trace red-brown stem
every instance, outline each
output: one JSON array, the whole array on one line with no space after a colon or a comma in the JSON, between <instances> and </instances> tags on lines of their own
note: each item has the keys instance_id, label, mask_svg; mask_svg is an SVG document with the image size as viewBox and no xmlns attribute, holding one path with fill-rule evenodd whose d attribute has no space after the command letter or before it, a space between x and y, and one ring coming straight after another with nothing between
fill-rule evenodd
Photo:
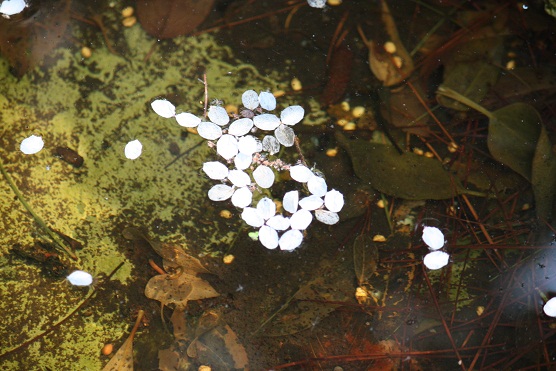
<instances>
[{"instance_id":1,"label":"red-brown stem","mask_svg":"<svg viewBox=\"0 0 556 371\"><path fill-rule=\"evenodd\" d=\"M167 273L160 267L151 259L149 259L149 263L152 268L160 274L163 275Z\"/></svg>"}]
</instances>

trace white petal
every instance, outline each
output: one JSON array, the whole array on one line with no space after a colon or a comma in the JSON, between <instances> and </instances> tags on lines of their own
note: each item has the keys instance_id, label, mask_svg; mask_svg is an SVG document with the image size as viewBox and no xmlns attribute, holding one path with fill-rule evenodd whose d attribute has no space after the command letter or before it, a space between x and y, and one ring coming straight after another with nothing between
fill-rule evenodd
<instances>
[{"instance_id":1,"label":"white petal","mask_svg":"<svg viewBox=\"0 0 556 371\"><path fill-rule=\"evenodd\" d=\"M307 2L310 7L317 8L324 8L326 4L326 0L307 0Z\"/></svg>"},{"instance_id":2,"label":"white petal","mask_svg":"<svg viewBox=\"0 0 556 371\"><path fill-rule=\"evenodd\" d=\"M303 209L311 211L320 208L323 204L324 202L321 197L315 195L311 195L306 197L305 197L299 201L299 206Z\"/></svg>"},{"instance_id":3,"label":"white petal","mask_svg":"<svg viewBox=\"0 0 556 371\"><path fill-rule=\"evenodd\" d=\"M298 208L299 196L299 192L295 190L296 191L290 191L285 194L283 198L283 205L282 205L284 209L292 214L296 212Z\"/></svg>"},{"instance_id":4,"label":"white petal","mask_svg":"<svg viewBox=\"0 0 556 371\"><path fill-rule=\"evenodd\" d=\"M10 15L11 16L20 13L24 10L27 5L25 1L26 0L4 0L4 1L0 3L0 12L3 16L7 16L8 19Z\"/></svg>"},{"instance_id":5,"label":"white petal","mask_svg":"<svg viewBox=\"0 0 556 371\"><path fill-rule=\"evenodd\" d=\"M308 181L314 175L312 171L310 169L303 165L295 165L290 168L290 174L291 178L301 183L304 183Z\"/></svg>"},{"instance_id":6,"label":"white petal","mask_svg":"<svg viewBox=\"0 0 556 371\"><path fill-rule=\"evenodd\" d=\"M259 98L257 94L254 90L246 90L242 95L242 103L245 108L252 110L256 109L259 105Z\"/></svg>"},{"instance_id":7,"label":"white petal","mask_svg":"<svg viewBox=\"0 0 556 371\"><path fill-rule=\"evenodd\" d=\"M259 147L260 147L258 139L250 135L246 135L248 136L243 136L238 139L238 148L239 152L249 155L253 155L254 153L258 151Z\"/></svg>"},{"instance_id":8,"label":"white petal","mask_svg":"<svg viewBox=\"0 0 556 371\"><path fill-rule=\"evenodd\" d=\"M310 211L303 209L296 211L291 217L290 220L290 224L292 229L304 230L311 224L313 217Z\"/></svg>"},{"instance_id":9,"label":"white petal","mask_svg":"<svg viewBox=\"0 0 556 371\"><path fill-rule=\"evenodd\" d=\"M274 136L270 135L266 135L263 139L262 143L262 147L264 151L266 151L271 155L272 155L279 152L280 150L280 144L276 138Z\"/></svg>"},{"instance_id":10,"label":"white petal","mask_svg":"<svg viewBox=\"0 0 556 371\"><path fill-rule=\"evenodd\" d=\"M307 186L309 190L312 194L320 197L324 196L327 192L327 186L326 181L322 178L316 175L314 175L307 181Z\"/></svg>"},{"instance_id":11,"label":"white petal","mask_svg":"<svg viewBox=\"0 0 556 371\"><path fill-rule=\"evenodd\" d=\"M277 231L272 228L266 225L263 225L259 230L259 240L263 246L269 249L275 249L278 245L279 241Z\"/></svg>"},{"instance_id":12,"label":"white petal","mask_svg":"<svg viewBox=\"0 0 556 371\"><path fill-rule=\"evenodd\" d=\"M233 195L234 191L235 190L231 187L223 184L217 184L212 187L208 192L208 196L210 200L215 201L223 201L228 199Z\"/></svg>"},{"instance_id":13,"label":"white petal","mask_svg":"<svg viewBox=\"0 0 556 371\"><path fill-rule=\"evenodd\" d=\"M236 170L230 170L228 176L228 178L233 185L237 187L245 187L251 184L251 180L248 174L241 170L240 170L234 169Z\"/></svg>"},{"instance_id":14,"label":"white petal","mask_svg":"<svg viewBox=\"0 0 556 371\"><path fill-rule=\"evenodd\" d=\"M254 125L259 128L259 129L268 131L275 130L280 124L280 120L276 115L272 114L260 114L262 115L258 115L253 118Z\"/></svg>"},{"instance_id":15,"label":"white petal","mask_svg":"<svg viewBox=\"0 0 556 371\"><path fill-rule=\"evenodd\" d=\"M556 298L551 298L551 299L547 301L543 307L543 310L546 315L552 317L556 317Z\"/></svg>"},{"instance_id":16,"label":"white petal","mask_svg":"<svg viewBox=\"0 0 556 371\"><path fill-rule=\"evenodd\" d=\"M240 188L235 190L234 194L232 196L231 200L233 205L239 208L244 208L250 205L252 201L252 192L250 191L248 187L242 187Z\"/></svg>"},{"instance_id":17,"label":"white petal","mask_svg":"<svg viewBox=\"0 0 556 371\"><path fill-rule=\"evenodd\" d=\"M216 106L210 106L209 110L208 111L208 118L214 123L220 126L222 126L227 125L230 119L227 112L224 107Z\"/></svg>"},{"instance_id":18,"label":"white petal","mask_svg":"<svg viewBox=\"0 0 556 371\"><path fill-rule=\"evenodd\" d=\"M124 153L126 158L133 160L137 159L141 154L142 152L142 145L139 140L134 140L129 142L128 142L125 147Z\"/></svg>"},{"instance_id":19,"label":"white petal","mask_svg":"<svg viewBox=\"0 0 556 371\"><path fill-rule=\"evenodd\" d=\"M237 169L244 170L248 168L251 165L252 161L252 157L253 156L242 153L238 153L238 155L234 157L234 163Z\"/></svg>"},{"instance_id":20,"label":"white petal","mask_svg":"<svg viewBox=\"0 0 556 371\"><path fill-rule=\"evenodd\" d=\"M259 95L258 99L262 108L268 111L273 111L276 107L276 99L272 93L268 92L261 92Z\"/></svg>"},{"instance_id":21,"label":"white petal","mask_svg":"<svg viewBox=\"0 0 556 371\"><path fill-rule=\"evenodd\" d=\"M270 198L266 197L264 197L258 202L257 206L257 210L264 220L267 220L276 214L276 205Z\"/></svg>"},{"instance_id":22,"label":"white petal","mask_svg":"<svg viewBox=\"0 0 556 371\"><path fill-rule=\"evenodd\" d=\"M290 219L281 215L276 215L271 217L271 218L267 220L266 224L276 230L281 231L287 230L290 226Z\"/></svg>"},{"instance_id":23,"label":"white petal","mask_svg":"<svg viewBox=\"0 0 556 371\"><path fill-rule=\"evenodd\" d=\"M273 185L275 177L274 172L268 167L264 165L259 165L253 172L253 176L257 184L262 188L269 188Z\"/></svg>"},{"instance_id":24,"label":"white petal","mask_svg":"<svg viewBox=\"0 0 556 371\"><path fill-rule=\"evenodd\" d=\"M228 160L232 159L232 158L238 154L238 144L237 139L233 136L228 134L224 134L218 139L217 144L217 153L224 158Z\"/></svg>"},{"instance_id":25,"label":"white petal","mask_svg":"<svg viewBox=\"0 0 556 371\"><path fill-rule=\"evenodd\" d=\"M286 147L290 147L294 145L295 138L295 134L294 130L290 127L286 125L282 124L280 124L278 128L275 129L274 133L276 138L280 143Z\"/></svg>"},{"instance_id":26,"label":"white petal","mask_svg":"<svg viewBox=\"0 0 556 371\"><path fill-rule=\"evenodd\" d=\"M198 125L197 130L198 134L203 138L209 140L215 140L221 137L222 135L222 129L217 125L211 122L202 122Z\"/></svg>"},{"instance_id":27,"label":"white petal","mask_svg":"<svg viewBox=\"0 0 556 371\"><path fill-rule=\"evenodd\" d=\"M431 250L437 250L443 247L445 242L444 236L442 232L438 228L434 227L425 226L423 230L422 238L424 242L428 245Z\"/></svg>"},{"instance_id":28,"label":"white petal","mask_svg":"<svg viewBox=\"0 0 556 371\"><path fill-rule=\"evenodd\" d=\"M315 215L316 219L323 223L328 225L332 225L338 223L339 221L339 217L337 213L326 210L324 210L318 209L320 210L315 210Z\"/></svg>"},{"instance_id":29,"label":"white petal","mask_svg":"<svg viewBox=\"0 0 556 371\"><path fill-rule=\"evenodd\" d=\"M44 143L43 138L39 136L31 135L30 137L26 138L21 142L20 146L20 150L25 154L34 154L39 152L44 147Z\"/></svg>"},{"instance_id":30,"label":"white petal","mask_svg":"<svg viewBox=\"0 0 556 371\"><path fill-rule=\"evenodd\" d=\"M86 272L79 270L75 270L77 271L72 272L67 278L72 285L79 286L89 286L93 282L93 278L92 275Z\"/></svg>"},{"instance_id":31,"label":"white petal","mask_svg":"<svg viewBox=\"0 0 556 371\"><path fill-rule=\"evenodd\" d=\"M449 261L449 254L446 253L442 251L435 251L428 253L424 258L424 263L427 268L433 270L439 269L447 265Z\"/></svg>"},{"instance_id":32,"label":"white petal","mask_svg":"<svg viewBox=\"0 0 556 371\"><path fill-rule=\"evenodd\" d=\"M298 230L289 230L284 233L281 237L279 241L279 245L281 250L290 251L294 250L301 245L303 238L303 233Z\"/></svg>"},{"instance_id":33,"label":"white petal","mask_svg":"<svg viewBox=\"0 0 556 371\"><path fill-rule=\"evenodd\" d=\"M160 116L166 118L170 118L175 116L175 107L172 103L165 99L159 99L152 102L151 101L151 106L154 112L158 114Z\"/></svg>"},{"instance_id":34,"label":"white petal","mask_svg":"<svg viewBox=\"0 0 556 371\"><path fill-rule=\"evenodd\" d=\"M216 180L220 180L224 179L228 176L229 170L226 165L222 164L221 162L215 161L210 161L212 162L207 162L203 164L203 170L209 178Z\"/></svg>"},{"instance_id":35,"label":"white petal","mask_svg":"<svg viewBox=\"0 0 556 371\"><path fill-rule=\"evenodd\" d=\"M254 125L252 120L248 118L241 118L231 123L228 129L228 133L235 136L242 136L250 132Z\"/></svg>"},{"instance_id":36,"label":"white petal","mask_svg":"<svg viewBox=\"0 0 556 371\"><path fill-rule=\"evenodd\" d=\"M260 227L264 224L264 220L256 208L250 207L244 207L243 211L241 216L244 221L249 225L256 228Z\"/></svg>"},{"instance_id":37,"label":"white petal","mask_svg":"<svg viewBox=\"0 0 556 371\"><path fill-rule=\"evenodd\" d=\"M183 127L187 127L192 128L196 127L201 123L201 119L198 117L190 113L186 112L183 112L176 115L175 118L179 125Z\"/></svg>"},{"instance_id":38,"label":"white petal","mask_svg":"<svg viewBox=\"0 0 556 371\"><path fill-rule=\"evenodd\" d=\"M340 212L344 205L344 197L342 193L334 189L328 192L327 192L324 198L324 202L326 207L329 211L336 212Z\"/></svg>"},{"instance_id":39,"label":"white petal","mask_svg":"<svg viewBox=\"0 0 556 371\"><path fill-rule=\"evenodd\" d=\"M281 119L282 123L286 124L291 126L296 124L302 120L304 116L304 110L301 106L295 105L297 106L290 106L284 109L281 113Z\"/></svg>"}]
</instances>

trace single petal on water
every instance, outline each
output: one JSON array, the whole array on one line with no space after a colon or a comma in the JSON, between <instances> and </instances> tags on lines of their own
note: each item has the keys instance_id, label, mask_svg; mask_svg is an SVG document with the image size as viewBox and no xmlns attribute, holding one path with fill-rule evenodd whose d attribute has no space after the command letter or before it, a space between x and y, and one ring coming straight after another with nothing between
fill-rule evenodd
<instances>
[{"instance_id":1,"label":"single petal on water","mask_svg":"<svg viewBox=\"0 0 556 371\"><path fill-rule=\"evenodd\" d=\"M307 229L307 228L311 223L313 219L313 217L310 211L304 209L300 209L291 216L290 220L290 224L292 229L303 230Z\"/></svg>"},{"instance_id":2,"label":"single petal on water","mask_svg":"<svg viewBox=\"0 0 556 371\"><path fill-rule=\"evenodd\" d=\"M324 203L324 202L321 197L315 195L311 195L306 197L305 197L299 201L299 206L303 209L311 211L320 208Z\"/></svg>"},{"instance_id":3,"label":"single petal on water","mask_svg":"<svg viewBox=\"0 0 556 371\"><path fill-rule=\"evenodd\" d=\"M238 143L237 139L233 136L228 134L224 134L218 139L217 144L217 153L228 161L238 154Z\"/></svg>"},{"instance_id":4,"label":"single petal on water","mask_svg":"<svg viewBox=\"0 0 556 371\"><path fill-rule=\"evenodd\" d=\"M327 192L327 185L325 179L322 178L316 175L312 175L314 176L310 177L307 183L307 186L309 190L312 194L320 197L324 196Z\"/></svg>"},{"instance_id":5,"label":"single petal on water","mask_svg":"<svg viewBox=\"0 0 556 371\"><path fill-rule=\"evenodd\" d=\"M268 111L273 111L276 107L276 99L272 93L268 92L261 92L258 97L258 101L259 101L262 108Z\"/></svg>"},{"instance_id":6,"label":"single petal on water","mask_svg":"<svg viewBox=\"0 0 556 371\"><path fill-rule=\"evenodd\" d=\"M227 185L221 184L217 184L212 187L208 192L208 196L210 200L215 201L223 201L228 199L232 196L234 192L233 188Z\"/></svg>"},{"instance_id":7,"label":"single petal on water","mask_svg":"<svg viewBox=\"0 0 556 371\"><path fill-rule=\"evenodd\" d=\"M228 178L232 183L234 186L239 187L245 187L251 184L251 179L249 175L245 172L241 170L234 169L229 171Z\"/></svg>"},{"instance_id":8,"label":"single petal on water","mask_svg":"<svg viewBox=\"0 0 556 371\"><path fill-rule=\"evenodd\" d=\"M280 120L276 115L272 114L262 114L254 117L253 120L255 126L262 130L271 131L276 129L280 124Z\"/></svg>"},{"instance_id":9,"label":"single petal on water","mask_svg":"<svg viewBox=\"0 0 556 371\"><path fill-rule=\"evenodd\" d=\"M298 210L299 194L300 193L296 190L292 191L290 191L285 194L283 198L283 205L282 205L285 210L293 214L294 213Z\"/></svg>"},{"instance_id":10,"label":"single petal on water","mask_svg":"<svg viewBox=\"0 0 556 371\"><path fill-rule=\"evenodd\" d=\"M261 227L264 223L264 219L263 218L256 208L250 207L245 207L241 215L242 219L249 225L253 227L257 228Z\"/></svg>"},{"instance_id":11,"label":"single petal on water","mask_svg":"<svg viewBox=\"0 0 556 371\"><path fill-rule=\"evenodd\" d=\"M84 271L78 270L76 270L66 277L71 284L75 286L89 286L93 283L93 279L92 275Z\"/></svg>"},{"instance_id":12,"label":"single petal on water","mask_svg":"<svg viewBox=\"0 0 556 371\"><path fill-rule=\"evenodd\" d=\"M224 179L228 176L229 170L226 165L220 162L216 161L210 161L212 162L207 162L203 164L203 170L207 175L210 178L216 180L220 180Z\"/></svg>"},{"instance_id":13,"label":"single petal on water","mask_svg":"<svg viewBox=\"0 0 556 371\"><path fill-rule=\"evenodd\" d=\"M273 228L266 225L263 225L259 230L259 240L263 246L269 249L275 249L278 245L279 241L277 231L273 229Z\"/></svg>"},{"instance_id":14,"label":"single petal on water","mask_svg":"<svg viewBox=\"0 0 556 371\"><path fill-rule=\"evenodd\" d=\"M251 165L252 161L252 156L244 153L238 153L238 155L234 157L234 163L237 169L244 170L246 169Z\"/></svg>"},{"instance_id":15,"label":"single petal on water","mask_svg":"<svg viewBox=\"0 0 556 371\"><path fill-rule=\"evenodd\" d=\"M315 215L316 219L325 224L329 225L333 225L339 222L339 217L337 213L332 211L324 210L318 209L320 210L315 210Z\"/></svg>"},{"instance_id":16,"label":"single petal on water","mask_svg":"<svg viewBox=\"0 0 556 371\"><path fill-rule=\"evenodd\" d=\"M235 190L234 194L232 196L231 200L233 205L239 208L244 208L250 205L252 201L252 192L250 191L248 187L242 187L240 188Z\"/></svg>"},{"instance_id":17,"label":"single petal on water","mask_svg":"<svg viewBox=\"0 0 556 371\"><path fill-rule=\"evenodd\" d=\"M215 140L221 137L222 135L222 128L217 125L211 122L202 122L198 125L197 130L198 134L203 138L209 140Z\"/></svg>"},{"instance_id":18,"label":"single petal on water","mask_svg":"<svg viewBox=\"0 0 556 371\"><path fill-rule=\"evenodd\" d=\"M250 132L251 129L253 128L254 124L252 120L248 118L241 118L231 123L228 129L228 133L237 137L242 136Z\"/></svg>"},{"instance_id":19,"label":"single petal on water","mask_svg":"<svg viewBox=\"0 0 556 371\"><path fill-rule=\"evenodd\" d=\"M281 113L281 119L282 123L286 124L291 126L296 124L302 120L304 116L304 110L301 106L297 105L293 106L290 106L284 109Z\"/></svg>"},{"instance_id":20,"label":"single petal on water","mask_svg":"<svg viewBox=\"0 0 556 371\"><path fill-rule=\"evenodd\" d=\"M257 209L259 213L263 218L265 220L267 220L276 214L276 205L271 199L267 197L263 197L258 203L257 205Z\"/></svg>"},{"instance_id":21,"label":"single petal on water","mask_svg":"<svg viewBox=\"0 0 556 371\"><path fill-rule=\"evenodd\" d=\"M44 143L43 138L39 136L31 135L30 137L26 138L21 142L20 146L20 150L25 154L34 154L39 152L44 147Z\"/></svg>"},{"instance_id":22,"label":"single petal on water","mask_svg":"<svg viewBox=\"0 0 556 371\"><path fill-rule=\"evenodd\" d=\"M298 230L288 230L280 237L279 242L280 249L286 251L291 251L295 249L300 246L303 240L303 233Z\"/></svg>"},{"instance_id":23,"label":"single petal on water","mask_svg":"<svg viewBox=\"0 0 556 371\"><path fill-rule=\"evenodd\" d=\"M271 227L278 231L282 231L287 230L290 226L290 219L281 215L274 215L274 216L267 220L266 224Z\"/></svg>"},{"instance_id":24,"label":"single petal on water","mask_svg":"<svg viewBox=\"0 0 556 371\"><path fill-rule=\"evenodd\" d=\"M250 135L245 135L247 136L243 136L238 139L238 148L239 152L249 155L253 155L255 152L259 152L260 143L259 142L255 137Z\"/></svg>"},{"instance_id":25,"label":"single petal on water","mask_svg":"<svg viewBox=\"0 0 556 371\"><path fill-rule=\"evenodd\" d=\"M262 149L272 155L279 152L280 150L280 144L276 138L274 136L270 135L266 135L263 139L262 144Z\"/></svg>"},{"instance_id":26,"label":"single petal on water","mask_svg":"<svg viewBox=\"0 0 556 371\"><path fill-rule=\"evenodd\" d=\"M257 94L254 90L246 90L242 95L242 103L245 108L252 110L256 109L259 105L259 98Z\"/></svg>"},{"instance_id":27,"label":"single petal on water","mask_svg":"<svg viewBox=\"0 0 556 371\"><path fill-rule=\"evenodd\" d=\"M442 232L438 228L434 227L425 226L423 229L422 240L428 245L431 250L437 250L443 247L445 242L444 236Z\"/></svg>"},{"instance_id":28,"label":"single petal on water","mask_svg":"<svg viewBox=\"0 0 556 371\"><path fill-rule=\"evenodd\" d=\"M165 99L158 99L152 102L151 101L151 106L154 112L160 116L166 118L170 118L175 116L175 107L172 103Z\"/></svg>"},{"instance_id":29,"label":"single petal on water","mask_svg":"<svg viewBox=\"0 0 556 371\"><path fill-rule=\"evenodd\" d=\"M262 188L269 188L273 185L275 177L274 172L268 167L264 165L259 165L253 172L253 176L257 184Z\"/></svg>"},{"instance_id":30,"label":"single petal on water","mask_svg":"<svg viewBox=\"0 0 556 371\"><path fill-rule=\"evenodd\" d=\"M195 115L192 114L187 112L183 112L176 115L175 118L179 125L183 127L187 127L192 128L196 127L201 123L201 119Z\"/></svg>"},{"instance_id":31,"label":"single petal on water","mask_svg":"<svg viewBox=\"0 0 556 371\"><path fill-rule=\"evenodd\" d=\"M294 130L290 127L286 125L282 124L280 124L278 128L275 129L274 133L276 138L279 142L281 144L285 146L286 147L290 147L294 145L295 139L295 134Z\"/></svg>"},{"instance_id":32,"label":"single petal on water","mask_svg":"<svg viewBox=\"0 0 556 371\"><path fill-rule=\"evenodd\" d=\"M209 110L208 111L208 118L214 123L220 126L224 126L227 125L230 119L227 112L224 107L216 106L210 106Z\"/></svg>"},{"instance_id":33,"label":"single petal on water","mask_svg":"<svg viewBox=\"0 0 556 371\"><path fill-rule=\"evenodd\" d=\"M129 142L128 142L125 147L124 152L126 158L133 160L137 159L141 154L142 152L142 145L139 140L134 140Z\"/></svg>"},{"instance_id":34,"label":"single petal on water","mask_svg":"<svg viewBox=\"0 0 556 371\"><path fill-rule=\"evenodd\" d=\"M310 169L303 165L295 165L290 168L290 174L291 178L301 183L304 183L308 181L314 175L312 171Z\"/></svg>"},{"instance_id":35,"label":"single petal on water","mask_svg":"<svg viewBox=\"0 0 556 371\"><path fill-rule=\"evenodd\" d=\"M446 253L442 251L435 251L428 253L424 258L424 263L427 268L433 270L439 269L447 265L449 261L449 254Z\"/></svg>"},{"instance_id":36,"label":"single petal on water","mask_svg":"<svg viewBox=\"0 0 556 371\"><path fill-rule=\"evenodd\" d=\"M340 212L344 205L344 197L342 193L334 189L328 192L327 192L324 198L324 203L326 207L329 211L336 212Z\"/></svg>"}]
</instances>

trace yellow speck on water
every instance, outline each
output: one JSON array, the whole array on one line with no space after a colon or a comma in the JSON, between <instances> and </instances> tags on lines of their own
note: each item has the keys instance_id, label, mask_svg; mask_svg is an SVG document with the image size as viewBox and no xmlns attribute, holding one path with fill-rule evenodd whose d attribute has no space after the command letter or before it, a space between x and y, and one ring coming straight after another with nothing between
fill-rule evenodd
<instances>
[{"instance_id":1,"label":"yellow speck on water","mask_svg":"<svg viewBox=\"0 0 556 371\"><path fill-rule=\"evenodd\" d=\"M382 200L378 200L376 204L379 208L383 209L386 207L387 203L384 200L380 199Z\"/></svg>"},{"instance_id":2,"label":"yellow speck on water","mask_svg":"<svg viewBox=\"0 0 556 371\"><path fill-rule=\"evenodd\" d=\"M230 264L234 261L235 257L234 255L230 254L223 256L223 263L226 264Z\"/></svg>"},{"instance_id":3,"label":"yellow speck on water","mask_svg":"<svg viewBox=\"0 0 556 371\"><path fill-rule=\"evenodd\" d=\"M424 156L428 158L433 158L434 156L434 154L432 152L428 151L424 153Z\"/></svg>"},{"instance_id":4,"label":"yellow speck on water","mask_svg":"<svg viewBox=\"0 0 556 371\"><path fill-rule=\"evenodd\" d=\"M326 154L329 157L335 157L337 155L338 151L338 149L336 148L329 148L331 149L327 149Z\"/></svg>"},{"instance_id":5,"label":"yellow speck on water","mask_svg":"<svg viewBox=\"0 0 556 371\"><path fill-rule=\"evenodd\" d=\"M81 52L82 57L85 58L90 58L92 55L92 50L88 47L82 47Z\"/></svg>"},{"instance_id":6,"label":"yellow speck on water","mask_svg":"<svg viewBox=\"0 0 556 371\"><path fill-rule=\"evenodd\" d=\"M238 106L234 104L228 104L225 106L226 112L230 115L236 115L239 113L238 108Z\"/></svg>"},{"instance_id":7,"label":"yellow speck on water","mask_svg":"<svg viewBox=\"0 0 556 371\"><path fill-rule=\"evenodd\" d=\"M341 119L337 120L337 125L343 127L347 124L348 124L348 120L344 119Z\"/></svg>"},{"instance_id":8,"label":"yellow speck on water","mask_svg":"<svg viewBox=\"0 0 556 371\"><path fill-rule=\"evenodd\" d=\"M298 91L302 90L302 85L301 81L297 78L293 78L291 81L291 87L294 91Z\"/></svg>"},{"instance_id":9,"label":"yellow speck on water","mask_svg":"<svg viewBox=\"0 0 556 371\"><path fill-rule=\"evenodd\" d=\"M280 97L284 96L287 93L283 90L276 90L272 93L273 95L273 96L277 98Z\"/></svg>"},{"instance_id":10,"label":"yellow speck on water","mask_svg":"<svg viewBox=\"0 0 556 371\"><path fill-rule=\"evenodd\" d=\"M394 54L397 50L396 45L391 41L387 41L384 45L384 49L387 53L392 54Z\"/></svg>"},{"instance_id":11,"label":"yellow speck on water","mask_svg":"<svg viewBox=\"0 0 556 371\"><path fill-rule=\"evenodd\" d=\"M425 153L424 152L421 148L415 147L413 149L413 153L414 153L421 156Z\"/></svg>"},{"instance_id":12,"label":"yellow speck on water","mask_svg":"<svg viewBox=\"0 0 556 371\"><path fill-rule=\"evenodd\" d=\"M350 106L349 102L345 101L344 101L342 102L341 102L340 106L343 111L348 112L350 111Z\"/></svg>"},{"instance_id":13,"label":"yellow speck on water","mask_svg":"<svg viewBox=\"0 0 556 371\"><path fill-rule=\"evenodd\" d=\"M122 22L123 26L127 27L131 27L137 23L137 21L136 17L132 16L130 17L128 17L124 18Z\"/></svg>"},{"instance_id":14,"label":"yellow speck on water","mask_svg":"<svg viewBox=\"0 0 556 371\"><path fill-rule=\"evenodd\" d=\"M346 131L353 131L357 129L357 127L355 123L353 122L349 122L342 128Z\"/></svg>"},{"instance_id":15,"label":"yellow speck on water","mask_svg":"<svg viewBox=\"0 0 556 371\"><path fill-rule=\"evenodd\" d=\"M220 211L220 215L222 218L229 219L232 217L232 212L228 210L225 209Z\"/></svg>"},{"instance_id":16,"label":"yellow speck on water","mask_svg":"<svg viewBox=\"0 0 556 371\"><path fill-rule=\"evenodd\" d=\"M374 236L373 239L374 242L386 242L386 237L382 235L378 234Z\"/></svg>"},{"instance_id":17,"label":"yellow speck on water","mask_svg":"<svg viewBox=\"0 0 556 371\"><path fill-rule=\"evenodd\" d=\"M365 112L365 108L362 106L357 106L352 109L352 114L354 118L359 118L363 116Z\"/></svg>"},{"instance_id":18,"label":"yellow speck on water","mask_svg":"<svg viewBox=\"0 0 556 371\"><path fill-rule=\"evenodd\" d=\"M130 6L128 6L122 10L121 14L123 18L131 17L134 13L134 8Z\"/></svg>"},{"instance_id":19,"label":"yellow speck on water","mask_svg":"<svg viewBox=\"0 0 556 371\"><path fill-rule=\"evenodd\" d=\"M478 306L476 310L477 315L480 316L482 315L485 309L485 307L483 306Z\"/></svg>"},{"instance_id":20,"label":"yellow speck on water","mask_svg":"<svg viewBox=\"0 0 556 371\"><path fill-rule=\"evenodd\" d=\"M327 3L328 5L333 6L337 6L342 4L342 0L328 0Z\"/></svg>"},{"instance_id":21,"label":"yellow speck on water","mask_svg":"<svg viewBox=\"0 0 556 371\"><path fill-rule=\"evenodd\" d=\"M403 60L402 58L398 56L394 56L393 59L394 64L397 68L401 68L403 65Z\"/></svg>"},{"instance_id":22,"label":"yellow speck on water","mask_svg":"<svg viewBox=\"0 0 556 371\"><path fill-rule=\"evenodd\" d=\"M450 153L454 153L458 150L459 146L454 142L450 142L447 148Z\"/></svg>"}]
</instances>

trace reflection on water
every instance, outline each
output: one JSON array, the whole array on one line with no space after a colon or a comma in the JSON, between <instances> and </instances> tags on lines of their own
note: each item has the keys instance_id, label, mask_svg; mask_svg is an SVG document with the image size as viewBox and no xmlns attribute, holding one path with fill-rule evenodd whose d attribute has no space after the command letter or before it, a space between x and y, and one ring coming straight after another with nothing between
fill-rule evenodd
<instances>
[{"instance_id":1,"label":"reflection on water","mask_svg":"<svg viewBox=\"0 0 556 371\"><path fill-rule=\"evenodd\" d=\"M131 10L122 2L79 3L66 0L50 4L30 3L24 14L0 21L0 107L2 126L0 158L6 174L0 182L1 204L0 292L2 309L0 363L5 370L102 369L111 360L125 367L120 347L129 354L131 327L143 310L133 344L135 369L194 370L203 365L218 369L438 369L551 369L554 365L554 320L542 312L543 303L556 295L553 218L556 175L552 105L554 38L547 30L554 21L540 8L485 2L470 3L459 9L435 2L392 4L345 1L322 10L309 8L305 1L251 2L215 2L208 16L186 12L186 5L157 13L143 5ZM306 118L295 127L301 152L285 150L264 160L304 161L325 174L328 188L340 190L347 200L337 225L314 224L303 233L303 244L293 252L265 249L230 201L211 202L206 195L213 183L200 168L220 157L195 131L155 115L149 103L159 98L173 102L178 111L204 115L206 72L209 101L241 116L241 95L245 90L269 91L278 96L278 112L289 105L302 105ZM422 262L428 250L421 237L423 226L439 227L447 240L441 250L451 255L447 267L427 270ZM308 193L284 171L267 190L254 186L253 194L280 200L292 187ZM91 287L74 287L64 278L75 269L93 274ZM32 135L41 137L45 146L36 154L23 154L19 145ZM200 25L193 36L175 36L186 16ZM137 139L143 148L136 160L126 159L124 147ZM7 180L12 178L18 199Z\"/></svg>"}]
</instances>

